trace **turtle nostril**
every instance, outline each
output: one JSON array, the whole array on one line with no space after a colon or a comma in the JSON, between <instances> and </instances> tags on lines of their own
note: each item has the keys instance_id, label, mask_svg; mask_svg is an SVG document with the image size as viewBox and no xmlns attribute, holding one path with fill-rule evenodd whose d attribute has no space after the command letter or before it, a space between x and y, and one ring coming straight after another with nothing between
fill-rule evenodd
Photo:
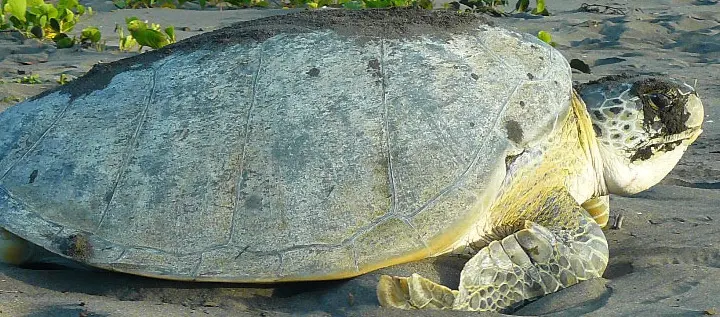
<instances>
[{"instance_id":1,"label":"turtle nostril","mask_svg":"<svg viewBox=\"0 0 720 317\"><path fill-rule=\"evenodd\" d=\"M650 99L658 108L663 109L667 107L672 105L672 102L666 95L662 94L656 93L649 95Z\"/></svg>"}]
</instances>

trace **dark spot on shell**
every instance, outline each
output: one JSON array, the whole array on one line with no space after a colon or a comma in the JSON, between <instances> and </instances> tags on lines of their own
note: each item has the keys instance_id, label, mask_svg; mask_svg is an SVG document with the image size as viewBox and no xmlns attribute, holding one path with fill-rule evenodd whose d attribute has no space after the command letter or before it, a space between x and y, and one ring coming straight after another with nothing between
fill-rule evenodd
<instances>
[{"instance_id":1,"label":"dark spot on shell","mask_svg":"<svg viewBox=\"0 0 720 317\"><path fill-rule=\"evenodd\" d=\"M622 136L620 134L616 133L614 134L612 134L611 137L613 139L618 139Z\"/></svg>"},{"instance_id":2,"label":"dark spot on shell","mask_svg":"<svg viewBox=\"0 0 720 317\"><path fill-rule=\"evenodd\" d=\"M474 122L470 122L469 125L471 128L475 127L475 123Z\"/></svg>"},{"instance_id":3,"label":"dark spot on shell","mask_svg":"<svg viewBox=\"0 0 720 317\"><path fill-rule=\"evenodd\" d=\"M479 76L477 74L473 73L471 75L472 79L477 80L479 79Z\"/></svg>"},{"instance_id":4,"label":"dark spot on shell","mask_svg":"<svg viewBox=\"0 0 720 317\"><path fill-rule=\"evenodd\" d=\"M523 107L525 106L525 102L524 101L520 101L519 104L522 108Z\"/></svg>"},{"instance_id":5,"label":"dark spot on shell","mask_svg":"<svg viewBox=\"0 0 720 317\"><path fill-rule=\"evenodd\" d=\"M602 137L602 130L597 124L593 123L592 125L593 129L594 130L597 137Z\"/></svg>"},{"instance_id":6,"label":"dark spot on shell","mask_svg":"<svg viewBox=\"0 0 720 317\"><path fill-rule=\"evenodd\" d=\"M312 77L318 77L320 72L321 71L317 68L314 67L310 69L306 74Z\"/></svg>"},{"instance_id":7,"label":"dark spot on shell","mask_svg":"<svg viewBox=\"0 0 720 317\"><path fill-rule=\"evenodd\" d=\"M505 123L505 127L507 131L507 135L510 140L516 143L520 143L523 139L523 131L521 125L517 122L513 120L510 120Z\"/></svg>"},{"instance_id":8,"label":"dark spot on shell","mask_svg":"<svg viewBox=\"0 0 720 317\"><path fill-rule=\"evenodd\" d=\"M534 78L534 77L531 73L527 73L527 75L528 79L533 80Z\"/></svg>"},{"instance_id":9,"label":"dark spot on shell","mask_svg":"<svg viewBox=\"0 0 720 317\"><path fill-rule=\"evenodd\" d=\"M367 71L371 73L373 77L381 77L381 73L380 62L376 59L372 59L368 61L367 70Z\"/></svg>"},{"instance_id":10,"label":"dark spot on shell","mask_svg":"<svg viewBox=\"0 0 720 317\"><path fill-rule=\"evenodd\" d=\"M631 125L627 124L623 126L623 129L626 130L630 130L630 126Z\"/></svg>"},{"instance_id":11,"label":"dark spot on shell","mask_svg":"<svg viewBox=\"0 0 720 317\"><path fill-rule=\"evenodd\" d=\"M372 59L368 61L368 69L376 70L380 70L380 64L378 60L379 59Z\"/></svg>"},{"instance_id":12,"label":"dark spot on shell","mask_svg":"<svg viewBox=\"0 0 720 317\"><path fill-rule=\"evenodd\" d=\"M29 177L29 184L35 183L34 182L38 174L38 170L36 169L32 171Z\"/></svg>"},{"instance_id":13,"label":"dark spot on shell","mask_svg":"<svg viewBox=\"0 0 720 317\"><path fill-rule=\"evenodd\" d=\"M251 195L246 198L246 199L244 204L247 209L252 210L260 210L262 206L262 198L256 195Z\"/></svg>"},{"instance_id":14,"label":"dark spot on shell","mask_svg":"<svg viewBox=\"0 0 720 317\"><path fill-rule=\"evenodd\" d=\"M622 107L612 107L608 109L612 113L617 115L621 113L623 109Z\"/></svg>"},{"instance_id":15,"label":"dark spot on shell","mask_svg":"<svg viewBox=\"0 0 720 317\"><path fill-rule=\"evenodd\" d=\"M65 255L82 262L85 262L91 258L93 254L93 248L91 243L89 239L86 235L82 233L78 233L69 236L65 238L60 238L60 240L55 242L60 252Z\"/></svg>"},{"instance_id":16,"label":"dark spot on shell","mask_svg":"<svg viewBox=\"0 0 720 317\"><path fill-rule=\"evenodd\" d=\"M606 120L606 118L602 112L598 110L594 110L593 113L593 114L597 120L601 122L605 122Z\"/></svg>"},{"instance_id":17,"label":"dark spot on shell","mask_svg":"<svg viewBox=\"0 0 720 317\"><path fill-rule=\"evenodd\" d=\"M623 101L621 99L617 98L614 98L610 100L615 104L623 104Z\"/></svg>"}]
</instances>

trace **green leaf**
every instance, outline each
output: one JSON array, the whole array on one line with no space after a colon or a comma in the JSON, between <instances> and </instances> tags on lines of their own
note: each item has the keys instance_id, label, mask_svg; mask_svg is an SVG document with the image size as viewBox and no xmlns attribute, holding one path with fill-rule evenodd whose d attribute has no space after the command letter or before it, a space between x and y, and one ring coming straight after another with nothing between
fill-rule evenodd
<instances>
[{"instance_id":1,"label":"green leaf","mask_svg":"<svg viewBox=\"0 0 720 317\"><path fill-rule=\"evenodd\" d=\"M124 37L121 37L120 46L120 50L127 51L128 51L138 44L136 40L130 35L128 35Z\"/></svg>"},{"instance_id":2,"label":"green leaf","mask_svg":"<svg viewBox=\"0 0 720 317\"><path fill-rule=\"evenodd\" d=\"M30 33L37 38L42 39L44 36L43 28L37 25L35 25L30 29Z\"/></svg>"},{"instance_id":3,"label":"green leaf","mask_svg":"<svg viewBox=\"0 0 720 317\"><path fill-rule=\"evenodd\" d=\"M150 29L142 29L130 32L140 46L146 46L157 49L165 46L170 43L166 35L156 30Z\"/></svg>"},{"instance_id":4,"label":"green leaf","mask_svg":"<svg viewBox=\"0 0 720 317\"><path fill-rule=\"evenodd\" d=\"M0 30L4 30L9 29L10 25L7 23L5 19L6 19L4 13L3 15L1 9L0 12ZM1 2L0 4L0 9L1 7Z\"/></svg>"},{"instance_id":5,"label":"green leaf","mask_svg":"<svg viewBox=\"0 0 720 317\"><path fill-rule=\"evenodd\" d=\"M544 42L549 44L552 42L552 38L551 34L545 31L539 31L537 37Z\"/></svg>"},{"instance_id":6,"label":"green leaf","mask_svg":"<svg viewBox=\"0 0 720 317\"><path fill-rule=\"evenodd\" d=\"M67 9L65 9L63 21L67 22L75 20L75 18L74 14L71 10Z\"/></svg>"},{"instance_id":7,"label":"green leaf","mask_svg":"<svg viewBox=\"0 0 720 317\"><path fill-rule=\"evenodd\" d=\"M47 25L48 19L47 15L44 15L40 17L38 23L39 21L39 26L43 28Z\"/></svg>"},{"instance_id":8,"label":"green leaf","mask_svg":"<svg viewBox=\"0 0 720 317\"><path fill-rule=\"evenodd\" d=\"M82 30L80 39L81 41L85 40L89 40L90 42L95 43L99 42L101 38L101 33L99 29L96 27L92 26L86 28Z\"/></svg>"},{"instance_id":9,"label":"green leaf","mask_svg":"<svg viewBox=\"0 0 720 317\"><path fill-rule=\"evenodd\" d=\"M59 21L55 18L50 18L49 20L49 24L52 30L56 32L60 32L61 28Z\"/></svg>"},{"instance_id":10,"label":"green leaf","mask_svg":"<svg viewBox=\"0 0 720 317\"><path fill-rule=\"evenodd\" d=\"M34 24L38 24L37 17L38 16L34 14L29 11L27 11L25 16L26 20L26 24L29 26Z\"/></svg>"},{"instance_id":11,"label":"green leaf","mask_svg":"<svg viewBox=\"0 0 720 317\"><path fill-rule=\"evenodd\" d=\"M58 80L57 81L58 84L63 85L67 84L67 83L72 80L67 75L63 73L64 74L60 74L60 76Z\"/></svg>"},{"instance_id":12,"label":"green leaf","mask_svg":"<svg viewBox=\"0 0 720 317\"><path fill-rule=\"evenodd\" d=\"M58 11L53 5L49 4L43 4L44 9L45 13L48 17L49 18L58 18Z\"/></svg>"},{"instance_id":13,"label":"green leaf","mask_svg":"<svg viewBox=\"0 0 720 317\"><path fill-rule=\"evenodd\" d=\"M174 31L174 26L168 26L168 27L164 29L165 33L167 34L170 41L170 43L172 43L176 42L176 39Z\"/></svg>"},{"instance_id":14,"label":"green leaf","mask_svg":"<svg viewBox=\"0 0 720 317\"><path fill-rule=\"evenodd\" d=\"M26 21L25 14L27 7L27 5L26 0L6 0L6 5L9 6L9 10L8 10L12 16L23 22L25 22Z\"/></svg>"},{"instance_id":15,"label":"green leaf","mask_svg":"<svg viewBox=\"0 0 720 317\"><path fill-rule=\"evenodd\" d=\"M64 38L68 38L68 35L64 33L58 33L53 36L52 40L56 42Z\"/></svg>"},{"instance_id":16,"label":"green leaf","mask_svg":"<svg viewBox=\"0 0 720 317\"><path fill-rule=\"evenodd\" d=\"M85 6L82 5L78 5L76 8L78 15L84 15L86 11Z\"/></svg>"},{"instance_id":17,"label":"green leaf","mask_svg":"<svg viewBox=\"0 0 720 317\"><path fill-rule=\"evenodd\" d=\"M537 15L549 16L550 15L546 8L544 0L537 0L537 6L532 12L532 14Z\"/></svg>"},{"instance_id":18,"label":"green leaf","mask_svg":"<svg viewBox=\"0 0 720 317\"><path fill-rule=\"evenodd\" d=\"M74 43L74 40L68 37L63 33L59 33L65 35L65 37L63 37L58 40L56 40L56 42L58 49L69 48L73 47Z\"/></svg>"},{"instance_id":19,"label":"green leaf","mask_svg":"<svg viewBox=\"0 0 720 317\"><path fill-rule=\"evenodd\" d=\"M518 0L515 6L515 10L519 12L526 12L528 9L530 1L528 0Z\"/></svg>"},{"instance_id":20,"label":"green leaf","mask_svg":"<svg viewBox=\"0 0 720 317\"><path fill-rule=\"evenodd\" d=\"M57 7L60 8L68 8L72 9L78 6L79 4L78 0L59 0L58 3Z\"/></svg>"},{"instance_id":21,"label":"green leaf","mask_svg":"<svg viewBox=\"0 0 720 317\"><path fill-rule=\"evenodd\" d=\"M30 6L32 7L28 7L27 9L26 16L28 12L29 13L38 16L42 15L46 13L43 7L44 6Z\"/></svg>"},{"instance_id":22,"label":"green leaf","mask_svg":"<svg viewBox=\"0 0 720 317\"><path fill-rule=\"evenodd\" d=\"M27 0L26 3L28 7L35 7L45 5L44 1L42 0Z\"/></svg>"},{"instance_id":23,"label":"green leaf","mask_svg":"<svg viewBox=\"0 0 720 317\"><path fill-rule=\"evenodd\" d=\"M23 30L26 29L26 22L21 20L14 15L9 17L9 21L12 23L13 27L19 30Z\"/></svg>"}]
</instances>

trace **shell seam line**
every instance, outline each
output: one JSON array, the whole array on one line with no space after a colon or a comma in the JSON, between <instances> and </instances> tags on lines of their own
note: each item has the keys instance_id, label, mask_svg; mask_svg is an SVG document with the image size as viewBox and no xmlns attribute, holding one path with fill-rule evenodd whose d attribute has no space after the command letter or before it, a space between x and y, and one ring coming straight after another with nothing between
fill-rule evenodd
<instances>
[{"instance_id":1,"label":"shell seam line","mask_svg":"<svg viewBox=\"0 0 720 317\"><path fill-rule=\"evenodd\" d=\"M473 159L466 169L457 177L455 182L452 185L448 186L441 191L434 197L430 199L424 204L413 211L409 215L410 217L414 217L420 212L433 204L440 198L452 190L460 186L457 180L461 179L476 165L483 147L481 146L475 150L475 154ZM493 131L497 131L497 127L507 108L510 101L510 97L514 95L522 84L522 81L516 85L512 92L504 103L493 123ZM497 61L509 68L512 68L485 46L481 41L477 44L482 47Z\"/></svg>"},{"instance_id":2,"label":"shell seam line","mask_svg":"<svg viewBox=\"0 0 720 317\"><path fill-rule=\"evenodd\" d=\"M384 121L386 145L386 152L388 164L388 178L392 199L391 201L390 214L395 214L397 211L397 195L391 148L390 126L389 121L389 108L387 102L387 88L384 56L385 52L384 45L384 40L381 40L380 45L380 64L381 86L382 93L381 97L385 116Z\"/></svg>"},{"instance_id":3,"label":"shell seam line","mask_svg":"<svg viewBox=\"0 0 720 317\"><path fill-rule=\"evenodd\" d=\"M158 70L162 68L167 61L167 60L156 68L151 68L152 72L152 80L150 92L147 96L147 101L138 121L138 124L130 140L129 140L127 149L125 153L120 167L119 168L116 176L105 207L100 216L100 219L95 231L99 231L104 222L108 211L109 211L111 203L114 197L118 186L123 174L129 163L131 154L135 147L138 137L146 119L149 108L153 100L155 93L156 84L157 82Z\"/></svg>"},{"instance_id":4,"label":"shell seam line","mask_svg":"<svg viewBox=\"0 0 720 317\"><path fill-rule=\"evenodd\" d=\"M0 181L6 177L12 169L14 169L17 164L21 161L26 158L28 154L34 150L38 145L57 124L59 120L63 118L72 103L72 100L70 100L63 109L53 121L50 125L33 144L23 155L10 165L6 171L0 177Z\"/></svg>"},{"instance_id":5,"label":"shell seam line","mask_svg":"<svg viewBox=\"0 0 720 317\"><path fill-rule=\"evenodd\" d=\"M236 226L241 187L244 182L245 162L250 131L249 127L252 116L252 112L255 108L257 95L257 86L259 79L260 72L262 68L263 58L262 58L264 43L259 46L257 69L253 78L253 82L251 92L250 105L245 120L245 125L243 133L243 143L241 155L239 172L235 184L235 199L229 235L228 239L225 245L228 245L232 243Z\"/></svg>"}]
</instances>

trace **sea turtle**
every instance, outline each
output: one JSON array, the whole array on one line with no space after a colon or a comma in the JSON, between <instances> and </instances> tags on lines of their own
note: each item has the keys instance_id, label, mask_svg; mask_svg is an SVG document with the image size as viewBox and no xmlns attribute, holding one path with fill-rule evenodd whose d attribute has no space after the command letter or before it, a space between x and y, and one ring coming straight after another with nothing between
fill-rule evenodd
<instances>
[{"instance_id":1,"label":"sea turtle","mask_svg":"<svg viewBox=\"0 0 720 317\"><path fill-rule=\"evenodd\" d=\"M383 267L452 252L472 255L462 273L458 292L420 277L381 277L377 290L381 305L404 308L444 308L464 310L508 310L534 298L602 274L608 262L608 247L601 228L608 220L608 194L634 194L662 180L700 133L704 109L693 87L661 79L617 76L579 87L586 103L574 92L569 64L557 50L530 36L495 27L476 15L412 10L321 10L244 22L152 52L97 66L82 78L16 105L0 115L0 226L4 229L0 252L5 262L55 261L50 253L95 267L158 278L193 281L268 282L340 279L355 276Z\"/></svg>"}]
</instances>

